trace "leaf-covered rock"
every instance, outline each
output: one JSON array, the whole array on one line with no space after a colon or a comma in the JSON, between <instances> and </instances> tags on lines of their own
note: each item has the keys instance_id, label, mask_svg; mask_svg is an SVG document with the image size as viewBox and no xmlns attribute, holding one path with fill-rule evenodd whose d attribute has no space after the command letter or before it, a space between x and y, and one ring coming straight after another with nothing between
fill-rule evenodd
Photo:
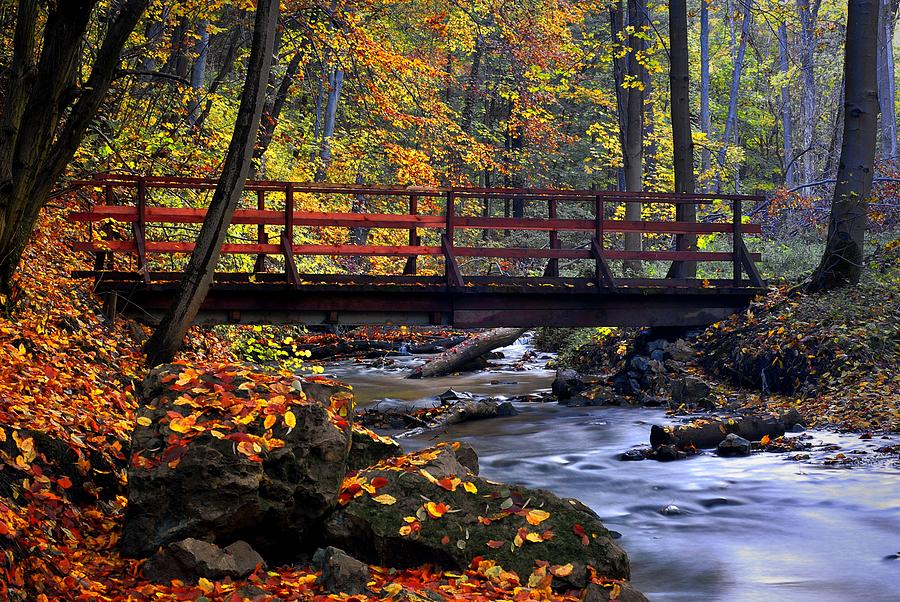
<instances>
[{"instance_id":1,"label":"leaf-covered rock","mask_svg":"<svg viewBox=\"0 0 900 602\"><path fill-rule=\"evenodd\" d=\"M147 378L131 446L132 457L128 472L128 503L121 548L128 555L142 556L153 552L158 546L190 537L227 544L242 538L268 557L297 553L305 537L336 504L338 489L345 471L350 440L349 424L330 408L308 399L290 375L260 372L247 366L219 364L198 368L175 364L158 367Z\"/></svg>"},{"instance_id":2,"label":"leaf-covered rock","mask_svg":"<svg viewBox=\"0 0 900 602\"><path fill-rule=\"evenodd\" d=\"M575 500L561 499L549 492L496 483L472 474L456 458L453 444L442 444L433 448L385 461L346 480L341 489L340 499L343 507L326 522L326 536L332 544L363 560L385 566L416 566L428 561L444 568L464 569L477 557L493 560L505 570L515 572L523 581L541 566L566 567L551 573L559 583L571 587L586 586L591 566L600 575L616 578L629 578L629 564L626 555L615 543L596 515Z\"/></svg>"}]
</instances>

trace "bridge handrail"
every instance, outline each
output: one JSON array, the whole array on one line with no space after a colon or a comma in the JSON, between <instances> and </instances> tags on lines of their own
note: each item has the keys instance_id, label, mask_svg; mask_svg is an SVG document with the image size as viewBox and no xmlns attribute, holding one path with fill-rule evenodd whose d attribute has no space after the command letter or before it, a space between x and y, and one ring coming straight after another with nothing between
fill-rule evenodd
<instances>
[{"instance_id":1,"label":"bridge handrail","mask_svg":"<svg viewBox=\"0 0 900 602\"><path fill-rule=\"evenodd\" d=\"M617 284L606 262L612 260L700 262L705 261L732 261L733 285L763 286L763 282L755 265L760 256L747 250L742 235L762 232L757 224L744 224L742 206L745 201L761 202L760 197L743 195L648 193L572 190L402 187L307 183L256 180L248 182L245 189L256 193L257 209L237 209L231 223L257 226L257 243L225 243L221 252L257 255L256 272L264 271L266 254L284 255L287 279L297 285L296 255L368 256L373 255L409 257L404 274L416 274L416 256L444 256L447 282L455 287L465 285L456 257L549 258L545 276L558 277L558 259L595 259L596 285L614 290ZM75 245L77 250L94 253L98 271L117 251L136 255L145 280L150 282L147 254L190 253L195 246L191 242L148 241L146 235L148 223L193 224L202 223L207 210L199 208L147 207L148 189L213 190L217 180L202 178L107 174L73 183L78 188L102 188L106 203L72 215L73 220L91 223L109 220L132 224L133 240L88 241ZM691 221L632 221L605 219L605 202L655 204L700 205L726 200L731 206L731 223L707 223ZM344 195L402 196L408 200L408 214L297 211L295 195L305 193ZM294 227L334 226L348 228L379 228L409 230L408 245L295 244ZM454 229L484 229L548 231L550 248L507 248L459 247L454 242ZM508 199L547 203L548 218L460 216L456 211L457 201L468 199ZM629 232L676 235L678 249L665 251L628 251L604 248L604 234L608 232ZM732 234L731 252L703 252L686 249L682 244L682 236L715 233ZM594 206L593 219L557 219L559 201L591 202ZM559 232L593 232L589 249L565 249L560 245ZM418 201L423 198L443 198L443 215L419 214ZM135 206L119 205L114 189L124 187L136 190ZM283 210L266 209L266 193L283 193L285 201ZM440 231L440 246L422 244L419 229ZM282 226L280 244L271 244L265 226Z\"/></svg>"}]
</instances>

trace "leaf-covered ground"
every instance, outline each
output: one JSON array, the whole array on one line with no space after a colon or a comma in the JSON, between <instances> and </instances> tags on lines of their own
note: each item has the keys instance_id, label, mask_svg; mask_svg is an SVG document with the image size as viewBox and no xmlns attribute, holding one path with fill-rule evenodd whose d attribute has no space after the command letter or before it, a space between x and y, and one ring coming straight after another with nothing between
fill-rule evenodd
<instances>
[{"instance_id":1,"label":"leaf-covered ground","mask_svg":"<svg viewBox=\"0 0 900 602\"><path fill-rule=\"evenodd\" d=\"M125 508L124 475L128 442L137 417L136 385L145 375L137 342L146 334L138 327L120 320L108 325L87 285L67 275L80 264L68 245L77 234L60 210L46 212L25 257L9 313L0 317L0 600L230 600L314 600L365 599L328 595L317 585L317 573L303 564L256 573L242 582L200 580L197 585L174 583L163 587L141 578L140 561L121 557L117 548ZM547 579L499 570L494 562L476 557L468 571L454 573L435 571L428 567L398 571L373 567L370 585L375 599L542 600L577 600L550 592ZM195 365L235 361L227 340L199 329L189 336L190 345L180 359ZM247 411L249 416L261 411L289 425L291 408L277 400L278 386L273 386L270 396L256 396L258 404ZM185 436L206 425L179 415L173 429ZM264 454L264 446L252 441L235 453ZM201 376L184 370L184 387L195 388ZM596 582L614 594L620 586L614 581L597 578Z\"/></svg>"},{"instance_id":2,"label":"leaf-covered ground","mask_svg":"<svg viewBox=\"0 0 900 602\"><path fill-rule=\"evenodd\" d=\"M899 240L884 246L869 263L862 282L857 286L817 295L807 295L783 286L754 302L749 309L707 329L699 343L706 369L738 385L761 390L771 395L750 395L745 403L749 406L764 406L772 410L798 409L810 425L829 426L858 431L900 431L900 268L900 244Z\"/></svg>"}]
</instances>

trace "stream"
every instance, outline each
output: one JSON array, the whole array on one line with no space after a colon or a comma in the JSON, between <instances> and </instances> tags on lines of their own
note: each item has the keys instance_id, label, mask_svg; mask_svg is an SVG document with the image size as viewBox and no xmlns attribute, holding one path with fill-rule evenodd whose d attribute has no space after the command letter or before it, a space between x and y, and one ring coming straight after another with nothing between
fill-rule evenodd
<instances>
[{"instance_id":1,"label":"stream","mask_svg":"<svg viewBox=\"0 0 900 602\"><path fill-rule=\"evenodd\" d=\"M900 462L872 452L875 448L897 442L897 438L861 440L856 436L809 429L815 443L808 461L791 461L792 454L756 453L746 458L721 458L709 452L679 462L622 462L616 458L622 451L648 443L650 424L671 422L662 409L607 407L568 408L554 403L515 403L520 415L459 424L448 429L400 439L406 449L418 449L442 440L468 441L478 452L483 477L548 489L562 496L578 498L597 512L607 527L622 534L619 542L632 560L632 583L653 601L845 601L865 599L870 602L900 601ZM522 372L512 369L531 349L524 343L499 350L506 356L487 371L425 380L407 380L402 377L423 358L410 356L390 358L395 363L381 368L351 361L328 364L326 372L353 386L358 406L422 407L437 404L436 396L449 388L501 398L548 390L555 374L544 367L550 356L545 353L525 362ZM873 461L853 468L823 465L822 460L839 452Z\"/></svg>"}]
</instances>

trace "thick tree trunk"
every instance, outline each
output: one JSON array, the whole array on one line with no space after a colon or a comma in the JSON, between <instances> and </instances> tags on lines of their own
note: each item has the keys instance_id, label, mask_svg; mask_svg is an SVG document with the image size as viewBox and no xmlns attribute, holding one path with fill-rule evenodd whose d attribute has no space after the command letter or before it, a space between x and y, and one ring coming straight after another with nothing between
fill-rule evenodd
<instances>
[{"instance_id":1,"label":"thick tree trunk","mask_svg":"<svg viewBox=\"0 0 900 602\"><path fill-rule=\"evenodd\" d=\"M845 83L844 102L845 114L840 158L825 250L820 264L807 287L812 292L827 290L857 283L862 273L868 202L873 180L876 143L878 107L876 66L877 36L871 34L877 30L880 10L878 0L849 0L845 50L844 79Z\"/></svg>"},{"instance_id":2,"label":"thick tree trunk","mask_svg":"<svg viewBox=\"0 0 900 602\"><path fill-rule=\"evenodd\" d=\"M801 27L800 36L801 109L800 113L801 131L800 165L801 169L800 179L804 182L811 182L816 179L815 164L816 155L814 151L816 127L816 88L814 75L815 37L815 29L821 0L796 0ZM804 189L803 194L810 194L810 189Z\"/></svg>"},{"instance_id":3,"label":"thick tree trunk","mask_svg":"<svg viewBox=\"0 0 900 602\"><path fill-rule=\"evenodd\" d=\"M878 89L881 118L881 159L886 162L892 162L897 160L898 149L896 111L895 106L896 94L894 69L893 40L898 4L898 0L880 0L880 22L878 32L878 44L877 67Z\"/></svg>"},{"instance_id":4,"label":"thick tree trunk","mask_svg":"<svg viewBox=\"0 0 900 602\"><path fill-rule=\"evenodd\" d=\"M256 12L252 46L245 83L232 137L219 180L180 286L162 321L144 347L148 364L153 365L170 361L182 344L184 336L194 319L209 289L232 216L238 204L249 172L265 98L266 87L271 66L280 0L259 0Z\"/></svg>"},{"instance_id":5,"label":"thick tree trunk","mask_svg":"<svg viewBox=\"0 0 900 602\"><path fill-rule=\"evenodd\" d=\"M788 189L792 189L796 184L795 176L793 142L793 124L791 114L789 83L787 79L790 67L789 62L789 51L787 27L783 22L778 29L779 53L779 69L782 76L785 80L781 88L781 110L783 153L783 165L785 185Z\"/></svg>"},{"instance_id":6,"label":"thick tree trunk","mask_svg":"<svg viewBox=\"0 0 900 602\"><path fill-rule=\"evenodd\" d=\"M708 143L711 138L710 92L710 78L709 63L710 59L709 42L709 15L708 4L705 0L701 0L700 5L700 129L706 137L706 142L701 151L701 177L706 183L702 189L707 190L708 186L709 171L711 167L711 154Z\"/></svg>"},{"instance_id":7,"label":"thick tree trunk","mask_svg":"<svg viewBox=\"0 0 900 602\"><path fill-rule=\"evenodd\" d=\"M745 6L741 31L741 35L734 61L731 87L730 89L728 111L723 139L723 145L718 154L719 169L717 179L717 191L721 193L722 181L722 172L725 168L726 153L728 145L732 143L737 129L737 106L744 60L752 15L752 0L745 0Z\"/></svg>"},{"instance_id":8,"label":"thick tree trunk","mask_svg":"<svg viewBox=\"0 0 900 602\"><path fill-rule=\"evenodd\" d=\"M496 328L478 334L455 346L418 367L407 378L423 378L441 376L452 372L472 360L497 348L507 346L513 343L525 333L528 329L508 328Z\"/></svg>"},{"instance_id":9,"label":"thick tree trunk","mask_svg":"<svg viewBox=\"0 0 900 602\"><path fill-rule=\"evenodd\" d=\"M79 86L80 95L69 94L81 71L82 47L96 0L79 0L48 6L39 61L34 63L38 32L38 7L44 3L33 0L19 0L8 92L4 102L0 138L0 292L9 292L12 280L28 239L52 187L76 152L88 126L101 106L119 65L122 48L150 0L128 0L120 4L118 12L110 16L105 38L96 53L88 79Z\"/></svg>"},{"instance_id":10,"label":"thick tree trunk","mask_svg":"<svg viewBox=\"0 0 900 602\"><path fill-rule=\"evenodd\" d=\"M671 0L669 4L670 69L671 115L673 138L675 189L677 193L691 194L695 193L695 180L693 160L693 144L691 131L689 93L690 84L689 77L688 32L686 0ZM696 262L673 262L668 273L669 278L692 278L696 276ZM676 220L681 221L696 221L696 206L688 204L676 205ZM676 246L677 250L692 251L696 250L696 235L676 235Z\"/></svg>"}]
</instances>

